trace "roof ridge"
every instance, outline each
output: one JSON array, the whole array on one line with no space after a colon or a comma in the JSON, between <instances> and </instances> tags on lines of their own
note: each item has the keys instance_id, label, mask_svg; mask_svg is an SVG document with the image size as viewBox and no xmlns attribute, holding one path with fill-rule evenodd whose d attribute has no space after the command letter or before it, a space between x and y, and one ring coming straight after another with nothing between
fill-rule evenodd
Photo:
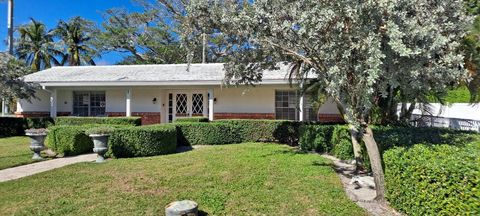
<instances>
[{"instance_id":1,"label":"roof ridge","mask_svg":"<svg viewBox=\"0 0 480 216\"><path fill-rule=\"evenodd\" d=\"M75 66L54 66L51 68L89 68L108 67L140 67L159 66L186 66L189 64L187 63L183 63L179 64L148 64L128 65L95 65ZM206 65L204 66L211 65L222 65L225 63L193 63L189 65L193 65L200 66Z\"/></svg>"}]
</instances>

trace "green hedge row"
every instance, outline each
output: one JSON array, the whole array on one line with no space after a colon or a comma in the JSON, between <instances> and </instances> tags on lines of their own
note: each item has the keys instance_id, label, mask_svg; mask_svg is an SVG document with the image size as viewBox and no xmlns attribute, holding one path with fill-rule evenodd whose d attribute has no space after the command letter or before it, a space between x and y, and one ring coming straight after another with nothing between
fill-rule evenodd
<instances>
[{"instance_id":1,"label":"green hedge row","mask_svg":"<svg viewBox=\"0 0 480 216\"><path fill-rule=\"evenodd\" d=\"M57 126L49 127L48 129L47 144L46 142L47 147L57 153L62 154L66 156L70 156L77 155L85 153L89 153L93 151L93 143L90 137L84 133L88 128L95 127L91 125L87 126L67 126L63 125L61 126Z\"/></svg>"},{"instance_id":2,"label":"green hedge row","mask_svg":"<svg viewBox=\"0 0 480 216\"><path fill-rule=\"evenodd\" d=\"M177 123L175 124L177 131L177 137L178 145L184 146L197 145L209 145L228 144L239 143L243 141L240 132L237 127L233 125L219 122L205 123Z\"/></svg>"},{"instance_id":3,"label":"green hedge row","mask_svg":"<svg viewBox=\"0 0 480 216\"><path fill-rule=\"evenodd\" d=\"M209 119L206 117L190 117L186 118L179 118L174 121L176 122L180 122L178 123L183 122L209 122Z\"/></svg>"},{"instance_id":4,"label":"green hedge row","mask_svg":"<svg viewBox=\"0 0 480 216\"><path fill-rule=\"evenodd\" d=\"M396 209L408 215L480 215L480 142L475 142L462 146L440 145L427 145L419 144L410 148L402 147L396 147L386 151L383 156L385 165L385 177L387 188L387 197L391 205Z\"/></svg>"},{"instance_id":5,"label":"green hedge row","mask_svg":"<svg viewBox=\"0 0 480 216\"><path fill-rule=\"evenodd\" d=\"M175 123L177 130L178 145L208 145L229 144L245 142L256 142L260 141L265 142L276 142L290 144L296 144L298 135L298 127L299 123L287 121L259 120L222 120L208 123L196 122L181 122Z\"/></svg>"},{"instance_id":6,"label":"green hedge row","mask_svg":"<svg viewBox=\"0 0 480 216\"><path fill-rule=\"evenodd\" d=\"M463 145L475 141L480 140L480 134L475 132L455 130L446 128L439 128L425 127L421 128L413 127L387 127L373 126L374 137L378 145L381 152L396 146L411 146L418 143L431 144L438 144L451 143L457 145ZM304 150L330 153L343 160L353 159L354 157L349 130L346 125L313 125L305 124L300 127L300 147ZM367 153L363 159L368 159Z\"/></svg>"},{"instance_id":7,"label":"green hedge row","mask_svg":"<svg viewBox=\"0 0 480 216\"><path fill-rule=\"evenodd\" d=\"M220 120L215 122L228 124L236 127L242 139L242 142L276 142L293 145L297 144L298 140L300 122L277 120Z\"/></svg>"},{"instance_id":8,"label":"green hedge row","mask_svg":"<svg viewBox=\"0 0 480 216\"><path fill-rule=\"evenodd\" d=\"M172 153L176 151L177 143L177 132L175 126L171 125L157 125L153 126L133 127L116 128L109 138L109 151L111 156L119 158L124 157L139 157L159 155Z\"/></svg>"},{"instance_id":9,"label":"green hedge row","mask_svg":"<svg viewBox=\"0 0 480 216\"><path fill-rule=\"evenodd\" d=\"M26 118L8 117L0 117L0 137L18 136L23 135L25 130L31 128L45 128L54 124L53 118L47 117Z\"/></svg>"},{"instance_id":10,"label":"green hedge row","mask_svg":"<svg viewBox=\"0 0 480 216\"><path fill-rule=\"evenodd\" d=\"M58 125L69 125L71 126L76 125L97 124L123 125L136 126L140 126L141 124L141 118L139 117L57 117L55 120L55 124Z\"/></svg>"}]
</instances>

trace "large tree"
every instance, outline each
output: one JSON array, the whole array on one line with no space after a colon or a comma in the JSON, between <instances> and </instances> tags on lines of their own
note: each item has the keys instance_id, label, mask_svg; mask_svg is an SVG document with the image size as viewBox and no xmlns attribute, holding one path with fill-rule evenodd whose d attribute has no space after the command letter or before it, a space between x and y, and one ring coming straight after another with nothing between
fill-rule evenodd
<instances>
[{"instance_id":1,"label":"large tree","mask_svg":"<svg viewBox=\"0 0 480 216\"><path fill-rule=\"evenodd\" d=\"M84 19L80 17L73 17L68 22L60 21L57 26L53 31L53 34L59 39L57 42L59 46L65 49L63 56L62 65L66 63L71 66L90 65L95 65L94 58L98 57L98 53L95 48L92 44L92 39L97 31L94 23L90 21Z\"/></svg>"},{"instance_id":2,"label":"large tree","mask_svg":"<svg viewBox=\"0 0 480 216\"><path fill-rule=\"evenodd\" d=\"M0 53L0 98L4 98L6 100L10 100L18 98L24 99L28 99L34 95L36 89L35 85L29 84L24 82L21 77L30 73L31 73L31 69L23 62L14 58L14 57L8 54L4 53Z\"/></svg>"},{"instance_id":3,"label":"large tree","mask_svg":"<svg viewBox=\"0 0 480 216\"><path fill-rule=\"evenodd\" d=\"M51 67L53 65L60 65L60 63L57 59L57 57L62 55L61 47L58 47L55 43L53 37L53 32L47 30L47 28L44 24L33 19L30 20L32 21L28 24L20 26L19 30L20 36L16 45L16 55L21 59L25 60L28 65L30 66L33 71L38 71L47 68Z\"/></svg>"},{"instance_id":4,"label":"large tree","mask_svg":"<svg viewBox=\"0 0 480 216\"><path fill-rule=\"evenodd\" d=\"M155 10L140 12L128 13L127 11L116 9L111 9L106 11L105 16L105 20L103 24L104 31L97 35L96 44L99 50L105 52L109 52L114 51L122 53L127 53L129 56L119 63L123 64L140 64L163 63L176 63L185 62L187 53L180 45L179 41L173 35L170 29L170 26L159 20Z\"/></svg>"},{"instance_id":5,"label":"large tree","mask_svg":"<svg viewBox=\"0 0 480 216\"><path fill-rule=\"evenodd\" d=\"M236 47L229 50L226 68L226 82L253 84L262 80L262 69L275 69L280 61L288 62L291 66L292 76L301 82L314 74L321 89L338 104L346 122L351 125L354 148L358 158L360 139L365 143L375 180L378 200L384 200L385 187L380 152L369 125L370 114L378 96L385 97L392 93L388 88L402 86L409 95L418 89L446 88L464 75L463 56L459 51L460 41L465 33L469 19L466 15L462 2L454 0L435 1L431 0L379 0L361 1L353 0L331 1L305 0L294 1L288 0L259 0L255 1L215 0L209 1L191 0L186 10L191 18L189 23L185 23L183 37L188 39L191 34L208 28L212 32L220 32L229 39L224 41L226 47ZM202 27L197 23L205 23Z\"/></svg>"}]
</instances>

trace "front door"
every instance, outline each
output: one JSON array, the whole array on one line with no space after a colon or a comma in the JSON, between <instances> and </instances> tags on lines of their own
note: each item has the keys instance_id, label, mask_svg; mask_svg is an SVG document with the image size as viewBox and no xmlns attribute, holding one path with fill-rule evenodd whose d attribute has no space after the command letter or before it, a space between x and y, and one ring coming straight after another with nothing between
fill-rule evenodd
<instances>
[{"instance_id":1,"label":"front door","mask_svg":"<svg viewBox=\"0 0 480 216\"><path fill-rule=\"evenodd\" d=\"M207 95L206 91L195 91L190 90L186 91L177 91L168 93L168 116L167 122L174 122L177 118L196 117L207 116Z\"/></svg>"}]
</instances>

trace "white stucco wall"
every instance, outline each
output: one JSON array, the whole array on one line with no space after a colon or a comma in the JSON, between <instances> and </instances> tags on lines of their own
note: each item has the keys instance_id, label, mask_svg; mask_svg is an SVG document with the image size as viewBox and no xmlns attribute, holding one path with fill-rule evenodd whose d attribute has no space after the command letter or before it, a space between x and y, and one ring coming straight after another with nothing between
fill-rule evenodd
<instances>
[{"instance_id":1,"label":"white stucco wall","mask_svg":"<svg viewBox=\"0 0 480 216\"><path fill-rule=\"evenodd\" d=\"M234 87L214 88L214 96L217 100L214 105L214 109L215 113L275 113L275 90L284 89L288 89L290 88L286 85L282 86L266 86L248 87L242 86L238 87Z\"/></svg>"},{"instance_id":2,"label":"white stucco wall","mask_svg":"<svg viewBox=\"0 0 480 216\"><path fill-rule=\"evenodd\" d=\"M321 114L340 114L336 105L333 100L334 99L328 98L325 103L321 106L320 107L318 113Z\"/></svg>"},{"instance_id":3,"label":"white stucco wall","mask_svg":"<svg viewBox=\"0 0 480 216\"><path fill-rule=\"evenodd\" d=\"M49 112L50 108L50 94L47 92L43 90L38 90L35 95L35 98L31 98L30 102L27 100L18 100L17 105L17 112Z\"/></svg>"},{"instance_id":4,"label":"white stucco wall","mask_svg":"<svg viewBox=\"0 0 480 216\"><path fill-rule=\"evenodd\" d=\"M67 90L60 89L58 90L57 91L57 111L60 112L72 112L73 110L73 91L71 90L65 89Z\"/></svg>"},{"instance_id":5,"label":"white stucco wall","mask_svg":"<svg viewBox=\"0 0 480 216\"><path fill-rule=\"evenodd\" d=\"M106 112L126 112L126 89L110 89L105 91L106 101ZM131 111L134 112L134 110Z\"/></svg>"},{"instance_id":6,"label":"white stucco wall","mask_svg":"<svg viewBox=\"0 0 480 216\"><path fill-rule=\"evenodd\" d=\"M163 110L162 109L164 90L152 88L150 89L145 89L133 88L132 91L132 112L160 112ZM153 103L153 98L157 98L157 103Z\"/></svg>"}]
</instances>

